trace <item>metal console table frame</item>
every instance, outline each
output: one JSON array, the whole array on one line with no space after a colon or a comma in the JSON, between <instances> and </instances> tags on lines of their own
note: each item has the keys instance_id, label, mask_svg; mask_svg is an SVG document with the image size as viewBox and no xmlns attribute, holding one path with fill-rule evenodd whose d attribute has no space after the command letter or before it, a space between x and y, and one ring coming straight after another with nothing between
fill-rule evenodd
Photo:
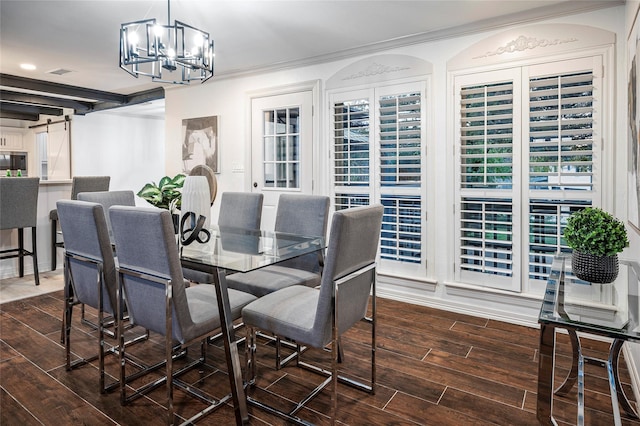
<instances>
[{"instance_id":1,"label":"metal console table frame","mask_svg":"<svg viewBox=\"0 0 640 426\"><path fill-rule=\"evenodd\" d=\"M584 363L601 365L607 369L615 424L621 426L620 405L631 418L638 418L638 414L627 398L621 385L618 373L619 356L625 341L640 341L640 312L638 302L638 286L640 282L640 263L628 261L621 261L620 273L615 283L609 284L595 284L583 281L574 276L571 270L571 254L558 254L554 259L539 316L540 330L540 351L538 373L537 416L539 423L557 425L552 413L554 394L566 395L577 382L578 386L578 402L577 425L584 425ZM556 341L556 328L566 329L570 337L573 353L572 366L566 378L561 386L554 388L554 361ZM612 339L607 360L584 356L577 332L607 337ZM583 295L597 294L608 294L612 296L606 303L609 316L598 317L590 317L589 312L598 311L598 304L591 301L566 298L572 292L579 292Z\"/></svg>"}]
</instances>

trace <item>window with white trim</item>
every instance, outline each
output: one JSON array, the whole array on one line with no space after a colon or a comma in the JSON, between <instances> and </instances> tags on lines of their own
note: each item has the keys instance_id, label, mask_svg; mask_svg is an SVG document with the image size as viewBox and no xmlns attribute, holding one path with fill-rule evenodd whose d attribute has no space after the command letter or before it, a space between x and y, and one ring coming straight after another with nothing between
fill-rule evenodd
<instances>
[{"instance_id":1,"label":"window with white trim","mask_svg":"<svg viewBox=\"0 0 640 426\"><path fill-rule=\"evenodd\" d=\"M380 268L395 272L410 273L420 270L423 277L426 265L425 246L426 224L425 181L426 177L425 152L426 141L425 118L425 82L417 82L399 85L378 86L362 90L331 94L334 202L336 210L380 202L384 207L380 246Z\"/></svg>"},{"instance_id":2,"label":"window with white trim","mask_svg":"<svg viewBox=\"0 0 640 426\"><path fill-rule=\"evenodd\" d=\"M588 206L600 204L599 192L600 172L598 153L602 131L602 76L597 72L603 68L601 56L583 58L525 66L492 72L461 75L455 77L457 127L458 131L456 157L458 167L456 182L456 280L506 290L521 291L523 281L547 281L554 253L569 250L561 236L569 214Z\"/></svg>"},{"instance_id":3,"label":"window with white trim","mask_svg":"<svg viewBox=\"0 0 640 426\"><path fill-rule=\"evenodd\" d=\"M264 175L263 184L264 188L292 188L296 189L300 187L299 176L300 161L299 156L300 132L298 123L300 111L300 107L292 107L273 110L263 110L263 150L264 154L263 165Z\"/></svg>"}]
</instances>

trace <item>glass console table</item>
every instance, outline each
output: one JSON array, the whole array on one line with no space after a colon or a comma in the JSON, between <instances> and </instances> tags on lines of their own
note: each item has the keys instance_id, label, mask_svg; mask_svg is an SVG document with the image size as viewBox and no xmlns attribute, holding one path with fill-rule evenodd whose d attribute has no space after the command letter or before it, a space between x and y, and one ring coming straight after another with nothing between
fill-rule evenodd
<instances>
[{"instance_id":1,"label":"glass console table","mask_svg":"<svg viewBox=\"0 0 640 426\"><path fill-rule=\"evenodd\" d=\"M607 368L615 425L621 425L619 405L631 418L639 418L637 413L625 395L618 376L618 363L620 352L625 341L640 341L640 315L638 289L640 282L640 266L639 262L620 261L620 272L615 282L610 284L595 284L578 279L571 271L571 254L558 254L554 259L539 316L540 332L540 350L538 374L537 417L541 424L557 424L552 415L553 394L566 395L577 382L578 386L578 402L577 425L584 425L584 363L593 363ZM554 387L554 361L556 340L555 335L556 328L566 329L569 334L573 352L572 367L563 384L557 388ZM612 339L608 359L603 360L583 355L577 332L607 337Z\"/></svg>"}]
</instances>

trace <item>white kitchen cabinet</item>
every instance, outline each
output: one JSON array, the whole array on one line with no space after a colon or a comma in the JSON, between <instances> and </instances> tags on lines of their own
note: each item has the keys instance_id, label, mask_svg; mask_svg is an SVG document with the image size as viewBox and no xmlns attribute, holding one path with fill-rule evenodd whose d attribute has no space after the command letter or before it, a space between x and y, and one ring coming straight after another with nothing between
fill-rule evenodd
<instances>
[{"instance_id":1,"label":"white kitchen cabinet","mask_svg":"<svg viewBox=\"0 0 640 426\"><path fill-rule=\"evenodd\" d=\"M0 150L7 151L24 150L23 134L20 132L10 131L6 131L2 130L0 133Z\"/></svg>"}]
</instances>

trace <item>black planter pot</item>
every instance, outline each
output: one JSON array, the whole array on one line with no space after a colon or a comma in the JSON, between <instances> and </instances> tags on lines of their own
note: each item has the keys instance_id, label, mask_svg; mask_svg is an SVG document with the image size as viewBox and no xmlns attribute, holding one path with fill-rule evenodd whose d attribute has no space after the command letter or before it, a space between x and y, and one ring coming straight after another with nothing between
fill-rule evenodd
<instances>
[{"instance_id":1,"label":"black planter pot","mask_svg":"<svg viewBox=\"0 0 640 426\"><path fill-rule=\"evenodd\" d=\"M594 283L604 284L613 282L616 278L618 274L619 268L618 258L617 254L612 256L601 256L574 251L572 258L572 269L574 274L580 279Z\"/></svg>"}]
</instances>

